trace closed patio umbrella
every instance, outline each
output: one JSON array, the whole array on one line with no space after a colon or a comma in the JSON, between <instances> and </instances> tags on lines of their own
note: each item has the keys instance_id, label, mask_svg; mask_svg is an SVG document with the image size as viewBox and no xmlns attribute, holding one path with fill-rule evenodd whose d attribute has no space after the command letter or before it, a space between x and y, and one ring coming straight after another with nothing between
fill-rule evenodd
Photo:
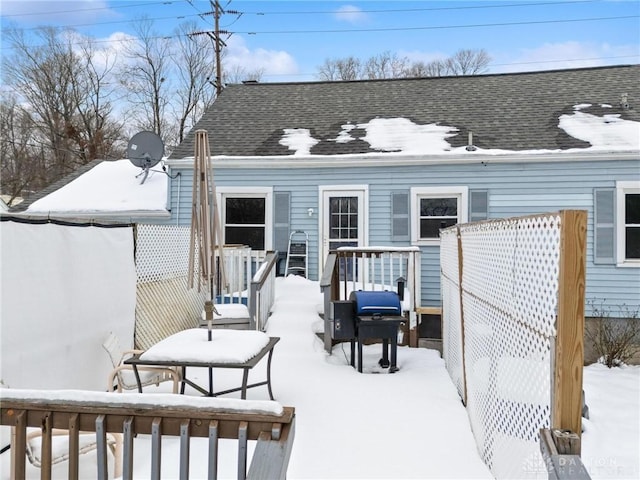
<instances>
[{"instance_id":1,"label":"closed patio umbrella","mask_svg":"<svg viewBox=\"0 0 640 480\"><path fill-rule=\"evenodd\" d=\"M216 265L219 269L219 277L220 285L226 285L226 275L223 258L223 244L219 216L216 206L216 196L207 131L202 129L195 132L194 170L193 177L191 229L189 256L189 288L194 288L194 282L197 278L198 291L203 284L207 290L204 310L209 330L209 340L211 340L211 332L214 308L213 304L214 292L214 275L216 275ZM219 261L217 265L215 261L216 249L218 250Z\"/></svg>"}]
</instances>

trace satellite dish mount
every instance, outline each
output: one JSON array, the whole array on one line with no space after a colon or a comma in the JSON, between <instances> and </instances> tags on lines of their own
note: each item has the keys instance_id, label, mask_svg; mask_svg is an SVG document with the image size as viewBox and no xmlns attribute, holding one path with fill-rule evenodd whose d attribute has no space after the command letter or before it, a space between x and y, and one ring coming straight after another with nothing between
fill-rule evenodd
<instances>
[{"instance_id":1,"label":"satellite dish mount","mask_svg":"<svg viewBox=\"0 0 640 480\"><path fill-rule=\"evenodd\" d=\"M136 166L143 170L135 178L143 176L140 184L144 183L151 168L161 161L164 154L164 145L161 139L156 133L148 131L141 131L134 135L129 141L127 149L127 154L130 161Z\"/></svg>"}]
</instances>

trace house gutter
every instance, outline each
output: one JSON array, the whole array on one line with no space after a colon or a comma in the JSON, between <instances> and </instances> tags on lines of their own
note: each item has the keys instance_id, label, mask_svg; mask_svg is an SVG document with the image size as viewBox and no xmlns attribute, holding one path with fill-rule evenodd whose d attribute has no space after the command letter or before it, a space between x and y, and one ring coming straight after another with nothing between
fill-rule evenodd
<instances>
[{"instance_id":1,"label":"house gutter","mask_svg":"<svg viewBox=\"0 0 640 480\"><path fill-rule=\"evenodd\" d=\"M11 216L17 216L32 219L54 218L59 219L76 219L85 221L88 220L101 220L135 222L135 219L144 219L148 218L167 219L171 218L171 213L168 211L147 211L141 210L119 211L106 212L104 211L59 211L37 212L28 210L19 212L11 212Z\"/></svg>"},{"instance_id":2,"label":"house gutter","mask_svg":"<svg viewBox=\"0 0 640 480\"><path fill-rule=\"evenodd\" d=\"M561 152L541 153L499 153L489 154L480 152L456 153L441 155L397 155L391 154L375 155L367 154L359 155L321 156L317 155L301 156L292 155L282 156L250 156L246 157L232 156L216 156L212 157L214 168L238 168L242 169L263 168L340 168L386 166L411 166L481 164L564 162L605 161L619 161L640 160L640 150L630 151L585 151L578 149L573 149ZM186 169L193 168L193 157L186 157L181 159L166 159L165 164L171 168Z\"/></svg>"}]
</instances>

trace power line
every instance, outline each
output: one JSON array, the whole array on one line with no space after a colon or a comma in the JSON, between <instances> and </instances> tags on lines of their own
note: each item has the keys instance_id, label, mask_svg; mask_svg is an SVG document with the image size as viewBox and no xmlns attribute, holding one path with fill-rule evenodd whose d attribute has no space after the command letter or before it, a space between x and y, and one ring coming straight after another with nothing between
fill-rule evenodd
<instances>
[{"instance_id":1,"label":"power line","mask_svg":"<svg viewBox=\"0 0 640 480\"><path fill-rule=\"evenodd\" d=\"M573 0L575 1L557 2L559 1L531 3L505 4L473 6L439 7L404 9L392 9L358 10L358 13L387 13L433 11L462 10L517 7L559 5L586 3L592 3L600 0ZM266 15L321 14L339 14L339 11L302 11L268 12L252 12L232 10L225 11L221 12L239 16L228 26L232 25L244 14ZM21 14L2 15L5 17L18 17L32 15L51 15L65 13L75 13L87 11L106 10L114 10L106 6L86 9L54 11L55 12L32 12ZM149 20L161 20L182 19L198 16L202 18L216 14L212 11L204 12L197 8L191 0L184 0L198 12L197 14L149 18ZM118 21L98 22L52 26L54 28L63 30L69 28L127 23L132 20L116 20ZM172 5L175 1L164 1L120 6L116 8L125 8L156 5ZM31 31L40 29L40 27L19 28L24 31ZM280 33L278 32L254 32L258 33ZM281 32L285 33L302 33L300 32ZM319 33L313 31L309 33Z\"/></svg>"},{"instance_id":2,"label":"power line","mask_svg":"<svg viewBox=\"0 0 640 480\"><path fill-rule=\"evenodd\" d=\"M503 4L471 6L441 7L418 8L408 9L387 9L365 10L358 10L358 13L384 13L405 12L428 11L465 10L478 9L501 8L535 6L562 5L580 3L593 3L601 0L574 0L572 1L555 1L532 3ZM159 5L171 5L185 1L188 3L201 14L206 15L212 15L214 12L202 12L189 0L168 0L164 1L120 5L111 7L99 7L69 10L47 11L33 11L24 13L3 15L1 16L6 18L15 17L22 17L42 15L54 15L68 13L79 13L106 10L111 10ZM335 14L340 12L335 10L331 11L282 11L278 12L248 11L235 11L228 11L235 14L276 15L311 14Z\"/></svg>"},{"instance_id":3,"label":"power line","mask_svg":"<svg viewBox=\"0 0 640 480\"><path fill-rule=\"evenodd\" d=\"M339 29L317 30L296 30L264 31L229 31L224 33L233 34L245 34L249 35L266 34L319 34L326 33L330 34L341 33L362 33L379 32L433 30L496 27L549 24L574 23L634 19L640 17L640 15L627 15L629 16L598 17L575 19L545 20L475 24L466 24L431 26L407 27L397 27L362 29ZM102 40L94 40L94 43L105 43L129 41L133 41L136 39L126 38ZM173 34L162 36L150 37L150 39L167 39L178 38L189 34ZM47 45L36 45L27 47L30 49L44 47ZM12 46L2 47L1 50L16 48ZM72 45L76 43L69 43Z\"/></svg>"},{"instance_id":4,"label":"power line","mask_svg":"<svg viewBox=\"0 0 640 480\"><path fill-rule=\"evenodd\" d=\"M115 24L130 23L133 21L130 19L126 20L122 20L103 22L96 22L80 24L72 24L56 26L49 26L52 28L61 30L73 28L77 27L106 25ZM145 18L145 20L153 21L158 20L170 20L175 19L179 20L188 18L193 17L201 17L201 14L193 14L189 15L173 16L161 17ZM40 27L18 28L16 30L28 31L32 31L41 29L43 27L39 26Z\"/></svg>"},{"instance_id":5,"label":"power line","mask_svg":"<svg viewBox=\"0 0 640 480\"><path fill-rule=\"evenodd\" d=\"M70 10L54 11L43 11L23 13L17 14L11 14L7 15L3 14L2 17L14 17L33 16L46 14L47 15L52 15L66 13L79 13L92 11L105 10L115 10L114 7L93 7L95 8L79 9ZM154 2L134 4L122 5L115 8L121 9L122 8L129 8L145 6L160 5L169 5L174 3L174 1L166 1Z\"/></svg>"},{"instance_id":6,"label":"power line","mask_svg":"<svg viewBox=\"0 0 640 480\"><path fill-rule=\"evenodd\" d=\"M408 9L391 9L359 10L341 12L337 10L325 11L277 11L273 12L257 11L244 11L230 10L226 13L235 14L258 15L262 16L275 15L333 14L368 13L385 13L408 12L435 11L462 10L501 8L535 6L564 5L582 3L593 3L601 0L576 0L572 1L556 1L532 3L503 4L445 7L414 8ZM210 16L213 12L207 12Z\"/></svg>"},{"instance_id":7,"label":"power line","mask_svg":"<svg viewBox=\"0 0 640 480\"><path fill-rule=\"evenodd\" d=\"M232 33L241 34L253 35L260 34L304 34L311 33L315 34L322 33L351 33L374 32L407 31L448 29L465 28L472 28L493 27L544 24L573 23L582 22L630 19L640 17L640 15L631 15L627 16L601 17L574 19L548 20L512 22L492 23L479 24L430 26L410 27L394 27L382 28L360 29L339 29L317 30L290 30L268 31L236 31Z\"/></svg>"}]
</instances>

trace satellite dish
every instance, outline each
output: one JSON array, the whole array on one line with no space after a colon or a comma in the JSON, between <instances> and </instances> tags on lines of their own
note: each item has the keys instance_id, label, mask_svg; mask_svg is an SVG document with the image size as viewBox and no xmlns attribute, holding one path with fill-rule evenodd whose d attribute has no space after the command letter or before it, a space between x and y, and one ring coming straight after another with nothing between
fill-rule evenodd
<instances>
[{"instance_id":1,"label":"satellite dish","mask_svg":"<svg viewBox=\"0 0 640 480\"><path fill-rule=\"evenodd\" d=\"M161 139L156 133L149 131L141 131L134 135L130 140L127 147L127 154L129 159L135 166L139 167L143 170L137 177L144 174L141 184L143 184L147 177L150 169L160 162L164 153L164 145Z\"/></svg>"}]
</instances>

